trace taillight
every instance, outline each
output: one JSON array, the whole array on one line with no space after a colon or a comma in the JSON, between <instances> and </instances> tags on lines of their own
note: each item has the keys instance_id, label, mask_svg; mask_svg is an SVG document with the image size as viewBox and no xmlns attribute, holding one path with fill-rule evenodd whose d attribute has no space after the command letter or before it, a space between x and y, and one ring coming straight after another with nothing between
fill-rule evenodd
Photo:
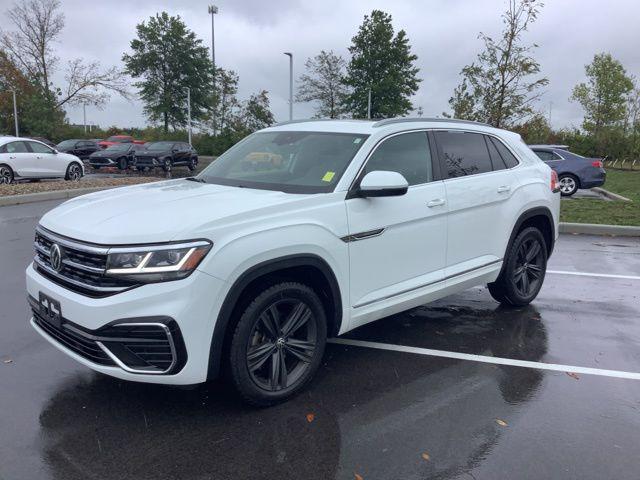
<instances>
[{"instance_id":1,"label":"taillight","mask_svg":"<svg viewBox=\"0 0 640 480\"><path fill-rule=\"evenodd\" d=\"M592 162L592 166L598 168L603 168L603 162L600 160L596 160Z\"/></svg>"},{"instance_id":2,"label":"taillight","mask_svg":"<svg viewBox=\"0 0 640 480\"><path fill-rule=\"evenodd\" d=\"M551 189L554 193L559 190L558 181L558 175L556 171L555 170L551 170L551 176L550 187Z\"/></svg>"}]
</instances>

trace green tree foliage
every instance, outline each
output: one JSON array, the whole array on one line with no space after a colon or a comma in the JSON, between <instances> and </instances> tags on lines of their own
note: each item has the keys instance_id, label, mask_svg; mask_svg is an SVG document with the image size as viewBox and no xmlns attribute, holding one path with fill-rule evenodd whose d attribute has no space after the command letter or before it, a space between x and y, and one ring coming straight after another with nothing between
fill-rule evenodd
<instances>
[{"instance_id":1,"label":"green tree foliage","mask_svg":"<svg viewBox=\"0 0 640 480\"><path fill-rule=\"evenodd\" d=\"M357 34L352 39L352 44L349 48L352 57L348 65L344 83L351 89L344 102L346 112L357 118L365 118L367 114L368 94L371 89L371 118L384 118L405 115L413 109L411 96L417 92L420 80L418 76L419 70L414 64L418 57L411 52L408 38L405 31L401 30L395 35L391 15L379 10L373 10L370 16L365 16Z\"/></svg>"},{"instance_id":2,"label":"green tree foliage","mask_svg":"<svg viewBox=\"0 0 640 480\"><path fill-rule=\"evenodd\" d=\"M540 64L530 55L537 45L523 45L522 36L537 17L539 10L543 5L539 0L509 0L508 10L502 15L504 29L500 38L496 40L482 33L478 36L484 43L484 49L477 57L475 62L464 67L461 72L462 80L449 101L454 117L485 122L497 127L509 126L534 113L531 105L541 96L540 87L548 85L548 78L531 78L540 74Z\"/></svg>"},{"instance_id":3,"label":"green tree foliage","mask_svg":"<svg viewBox=\"0 0 640 480\"><path fill-rule=\"evenodd\" d=\"M525 142L528 144L551 144L555 143L553 139L553 132L545 116L541 113L536 113L529 118L524 123L512 127L512 130L520 134Z\"/></svg>"},{"instance_id":4,"label":"green tree foliage","mask_svg":"<svg viewBox=\"0 0 640 480\"><path fill-rule=\"evenodd\" d=\"M212 67L207 48L203 44L179 17L169 16L165 11L136 26L137 36L130 44L132 54L124 54L122 58L128 74L140 80L135 84L145 105L145 113L152 122L161 122L166 133L170 127L175 128L186 126L187 121L187 88L191 89L191 113L194 120L204 119L210 106L210 94L212 87Z\"/></svg>"},{"instance_id":5,"label":"green tree foliage","mask_svg":"<svg viewBox=\"0 0 640 480\"><path fill-rule=\"evenodd\" d=\"M633 81L620 62L607 53L595 54L593 61L584 67L588 81L579 84L574 87L570 100L578 102L582 107L584 112L583 129L594 137L597 153L603 154L610 151L620 136L624 136L624 124L627 117L630 96L634 87Z\"/></svg>"},{"instance_id":6,"label":"green tree foliage","mask_svg":"<svg viewBox=\"0 0 640 480\"><path fill-rule=\"evenodd\" d=\"M344 99L348 91L343 81L346 62L343 58L332 51L327 52L323 50L313 58L308 58L305 64L306 72L300 76L298 91L296 95L296 102L315 102L316 118L338 118L342 112Z\"/></svg>"},{"instance_id":7,"label":"green tree foliage","mask_svg":"<svg viewBox=\"0 0 640 480\"><path fill-rule=\"evenodd\" d=\"M250 97L243 106L241 114L241 123L243 128L249 132L253 132L268 127L274 123L274 117L270 109L270 102L268 97L268 93L265 89L255 94L251 95Z\"/></svg>"}]
</instances>

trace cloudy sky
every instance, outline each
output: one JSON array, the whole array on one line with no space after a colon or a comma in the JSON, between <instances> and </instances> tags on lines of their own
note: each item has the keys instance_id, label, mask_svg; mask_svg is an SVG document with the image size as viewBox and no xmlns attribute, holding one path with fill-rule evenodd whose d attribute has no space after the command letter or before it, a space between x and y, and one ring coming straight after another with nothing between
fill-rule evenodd
<instances>
[{"instance_id":1,"label":"cloudy sky","mask_svg":"<svg viewBox=\"0 0 640 480\"><path fill-rule=\"evenodd\" d=\"M215 0L220 10L216 18L216 59L219 66L236 71L240 77L240 98L262 89L268 90L276 119L283 120L288 117L288 59L282 52L294 52L294 73L296 77L302 72L305 59L323 50L333 50L348 59L347 49L365 14L374 9L383 9L392 15L395 28L406 30L414 52L418 55L418 65L423 82L413 101L416 107L421 106L426 116L435 116L448 109L447 101L458 82L460 68L472 61L482 45L477 36L479 31L497 36L501 29L500 13L506 8L506 0L396 0L380 1L350 0ZM607 51L622 62L630 74L640 77L640 27L640 0L547 0L538 20L526 35L525 41L538 44L537 58L550 82L537 108L549 115L554 126L580 125L582 115L579 106L568 101L573 86L584 78L584 67L597 52ZM63 62L76 57L100 61L105 65L121 65L120 59L134 36L136 24L162 10L182 17L188 26L209 46L211 41L211 23L206 1L110 0L99 2L83 0L61 0L66 26L57 46L57 54ZM104 126L143 126L145 122L140 102L113 97L104 110L87 109L88 121ZM294 118L304 118L312 115L312 105L294 104ZM82 109L72 109L67 112L72 123L82 123ZM0 12L11 6L11 0L0 0Z\"/></svg>"}]
</instances>

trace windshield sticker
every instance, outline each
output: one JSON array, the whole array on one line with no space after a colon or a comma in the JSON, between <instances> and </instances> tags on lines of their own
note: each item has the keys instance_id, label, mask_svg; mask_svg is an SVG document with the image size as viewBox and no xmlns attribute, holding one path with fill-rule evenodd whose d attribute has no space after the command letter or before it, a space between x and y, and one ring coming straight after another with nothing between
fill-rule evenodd
<instances>
[{"instance_id":1,"label":"windshield sticker","mask_svg":"<svg viewBox=\"0 0 640 480\"><path fill-rule=\"evenodd\" d=\"M335 175L335 172L331 171L327 171L323 177L322 176L322 181L327 182L331 182Z\"/></svg>"}]
</instances>

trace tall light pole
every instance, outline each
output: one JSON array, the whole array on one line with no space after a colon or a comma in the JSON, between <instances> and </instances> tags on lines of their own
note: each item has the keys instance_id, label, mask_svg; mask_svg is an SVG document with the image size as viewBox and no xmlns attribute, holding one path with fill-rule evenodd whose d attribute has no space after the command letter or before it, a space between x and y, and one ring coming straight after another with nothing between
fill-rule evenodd
<instances>
[{"instance_id":1,"label":"tall light pole","mask_svg":"<svg viewBox=\"0 0 640 480\"><path fill-rule=\"evenodd\" d=\"M215 99L216 91L216 73L215 50L214 21L214 17L219 11L217 6L213 5L208 5L208 12L211 16L211 52L213 71L213 78L212 76L213 83L214 105L214 110L212 115L213 127L213 134L216 135Z\"/></svg>"},{"instance_id":2,"label":"tall light pole","mask_svg":"<svg viewBox=\"0 0 640 480\"><path fill-rule=\"evenodd\" d=\"M86 114L86 103L83 103L83 118L84 132L86 135L87 131Z\"/></svg>"},{"instance_id":3,"label":"tall light pole","mask_svg":"<svg viewBox=\"0 0 640 480\"><path fill-rule=\"evenodd\" d=\"M17 110L16 91L12 89L13 99L14 115L15 129L15 133L16 137L19 137L18 116Z\"/></svg>"},{"instance_id":4,"label":"tall light pole","mask_svg":"<svg viewBox=\"0 0 640 480\"><path fill-rule=\"evenodd\" d=\"M191 116L191 106L190 89L191 88L187 87L187 102L188 124L188 141L191 146L192 143L192 137Z\"/></svg>"},{"instance_id":5,"label":"tall light pole","mask_svg":"<svg viewBox=\"0 0 640 480\"><path fill-rule=\"evenodd\" d=\"M292 121L293 119L293 56L291 52L285 52L283 53L289 57L289 120Z\"/></svg>"}]
</instances>

